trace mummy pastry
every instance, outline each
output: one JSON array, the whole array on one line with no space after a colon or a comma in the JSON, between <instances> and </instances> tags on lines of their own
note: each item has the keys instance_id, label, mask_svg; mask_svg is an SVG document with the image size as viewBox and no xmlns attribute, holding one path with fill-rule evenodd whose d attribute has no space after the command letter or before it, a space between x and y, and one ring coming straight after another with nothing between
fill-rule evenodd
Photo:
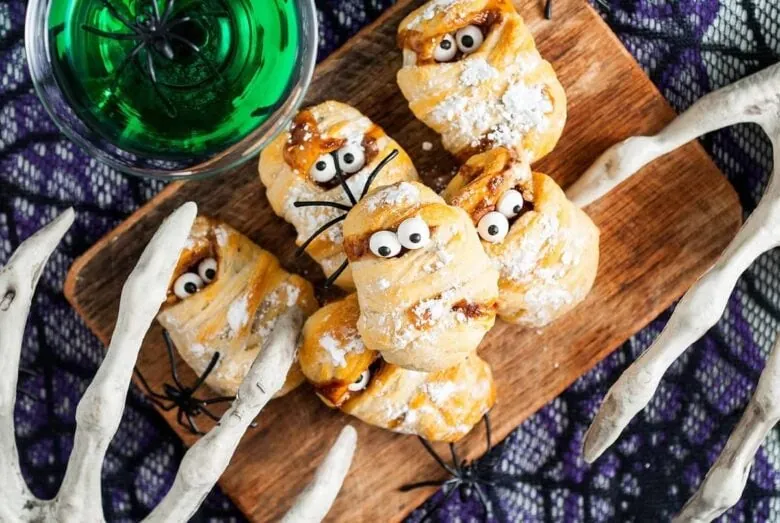
<instances>
[{"instance_id":1,"label":"mummy pastry","mask_svg":"<svg viewBox=\"0 0 780 523\"><path fill-rule=\"evenodd\" d=\"M380 128L354 108L341 103L330 101L302 111L294 119L290 131L279 136L261 154L259 166L260 177L267 190L267 196L276 214L292 224L298 233L297 243L321 265L326 275L334 279L336 284L347 289L354 288L350 270L343 266L345 257L342 246L342 225L338 222L362 194L370 176L393 151L398 151L397 156L383 166L372 182L373 187L391 184L403 180L417 180L418 176L413 163L403 149ZM322 234L316 234L323 227L328 229ZM330 223L335 223L335 227L326 227Z\"/></svg>"},{"instance_id":2,"label":"mummy pastry","mask_svg":"<svg viewBox=\"0 0 780 523\"><path fill-rule=\"evenodd\" d=\"M532 162L541 158L552 150L561 135L566 119L566 96L550 64L540 57L530 32L510 0L432 0L412 13L400 24L399 42L405 60L397 78L400 88L417 118L442 135L444 147L462 161L477 153L495 146L505 146L517 152L518 156Z\"/></svg>"},{"instance_id":3,"label":"mummy pastry","mask_svg":"<svg viewBox=\"0 0 780 523\"><path fill-rule=\"evenodd\" d=\"M599 256L599 231L587 215L568 200L563 192L552 179L542 173L532 173L527 163L517 161L508 149L498 148L471 158L462 168L443 193L444 198L450 203L466 210L476 226L486 251L500 271L498 313L502 320L531 327L542 327L576 306L589 292L596 276Z\"/></svg>"},{"instance_id":4,"label":"mummy pastry","mask_svg":"<svg viewBox=\"0 0 780 523\"><path fill-rule=\"evenodd\" d=\"M352 269L361 311L358 329L367 347L380 352L385 361L409 369L431 372L453 367L472 354L495 322L498 273L485 253L469 216L461 209L447 205L442 198L423 185L413 182L401 182L372 191L350 211L344 224L345 250Z\"/></svg>"},{"instance_id":5,"label":"mummy pastry","mask_svg":"<svg viewBox=\"0 0 780 523\"><path fill-rule=\"evenodd\" d=\"M427 373L404 369L384 361L378 352L369 350L363 343L357 330L357 324L360 313L357 297L353 294L342 300L326 306L309 318L304 328L299 358L304 373L325 403L370 424L397 432L419 435L427 440L453 442L464 437L494 404L496 394L490 367L473 352L454 367L435 373Z\"/></svg>"},{"instance_id":6,"label":"mummy pastry","mask_svg":"<svg viewBox=\"0 0 780 523\"><path fill-rule=\"evenodd\" d=\"M297 306L308 316L318 308L311 284L302 278L284 271L275 257L227 225L205 217L198 217L191 232L187 248L183 252L176 270L167 301L157 319L169 333L180 355L197 374L202 374L217 351L221 354L217 364L206 380L206 384L221 395L234 395L274 326L276 319L290 307ZM296 364L289 372L285 385L278 395L284 395L304 381L299 368Z\"/></svg>"}]
</instances>

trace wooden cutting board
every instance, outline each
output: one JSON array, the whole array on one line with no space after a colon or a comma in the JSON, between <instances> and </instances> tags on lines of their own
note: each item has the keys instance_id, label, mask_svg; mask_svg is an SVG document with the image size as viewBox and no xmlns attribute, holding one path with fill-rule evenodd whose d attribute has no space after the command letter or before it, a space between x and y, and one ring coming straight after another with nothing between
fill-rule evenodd
<instances>
[{"instance_id":1,"label":"wooden cutting board","mask_svg":"<svg viewBox=\"0 0 780 523\"><path fill-rule=\"evenodd\" d=\"M602 230L601 264L596 286L584 304L544 331L525 331L499 322L483 343L480 354L493 366L500 399L491 416L499 440L669 306L712 264L740 226L741 214L736 194L699 145L695 142L659 160L587 210ZM556 0L554 21L543 20L543 0L516 0L544 56L552 62L569 96L569 121L557 149L536 167L567 187L609 146L631 135L655 133L673 118L675 114L602 20L583 0ZM253 161L235 172L211 180L172 184L75 263L66 285L66 296L98 337L107 344L115 322L121 286L163 217L187 200L195 200L203 213L223 219L281 258L285 267L319 282L323 277L313 261L294 258L294 229L275 216L266 201ZM324 406L306 386L289 396L273 402L260 417L259 426L246 435L220 484L252 521L275 521L288 508L293 496L304 486L340 428L351 419ZM439 145L438 137L413 118L394 81L401 59L394 40L399 21L424 0L399 0L396 6L320 65L307 100L310 105L331 98L351 103L381 125L407 149L428 183L440 183L452 173L453 161ZM415 437L397 435L353 421L359 432L359 449L347 480L328 521L398 521L432 493L432 489L400 494L397 487L410 482L442 477ZM157 390L170 377L158 326L148 336L137 365ZM474 458L485 451L482 433L471 435L462 445L464 455ZM177 424L173 413L162 413L188 446L196 440ZM180 371L188 381L194 376L182 363ZM424 140L435 144L433 151L422 151Z\"/></svg>"}]
</instances>

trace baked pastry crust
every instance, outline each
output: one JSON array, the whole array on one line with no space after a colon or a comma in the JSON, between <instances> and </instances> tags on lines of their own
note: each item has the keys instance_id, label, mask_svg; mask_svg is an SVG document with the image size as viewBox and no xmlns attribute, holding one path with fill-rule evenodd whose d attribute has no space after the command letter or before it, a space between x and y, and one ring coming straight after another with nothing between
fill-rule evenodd
<instances>
[{"instance_id":1,"label":"baked pastry crust","mask_svg":"<svg viewBox=\"0 0 780 523\"><path fill-rule=\"evenodd\" d=\"M220 352L220 360L206 379L206 384L220 395L230 396L235 394L271 331L277 318L291 307L299 307L307 317L318 309L312 285L304 279L283 270L275 257L229 226L219 221L201 216L194 223L187 246L183 251L173 278L168 298L157 318L160 323L169 333L180 355L197 374L203 373L215 352ZM173 287L180 276L193 270L203 259L214 258L217 263L216 277L196 294L180 299L174 292ZM283 395L298 386L304 379L299 367L296 363L288 374L287 381L277 396Z\"/></svg>"},{"instance_id":2,"label":"baked pastry crust","mask_svg":"<svg viewBox=\"0 0 780 523\"><path fill-rule=\"evenodd\" d=\"M477 153L500 145L512 149L522 158L531 163L543 157L553 149L560 137L566 121L566 95L551 65L540 56L530 32L510 0L433 0L411 13L399 26L398 41L403 51L404 63L397 76L398 84L415 116L442 136L444 147L462 161ZM457 34L466 27L478 27L485 39L478 49L470 54L459 53L452 61L440 63L434 57L443 40Z\"/></svg>"},{"instance_id":3,"label":"baked pastry crust","mask_svg":"<svg viewBox=\"0 0 780 523\"><path fill-rule=\"evenodd\" d=\"M378 126L351 106L336 101L328 101L302 111L294 118L290 131L280 134L261 154L259 164L260 179L267 189L267 197L275 213L293 225L297 232L296 243L300 246L326 223L344 214L343 210L323 206L295 208L295 201L320 201L333 202L348 206L353 204L337 180L325 183L317 182L311 175L313 166L324 155L332 154L349 146L360 147L365 155L365 166L356 173L344 175L354 197L359 199L370 173L395 149L400 153L374 179L371 187L378 187L404 180L418 180L418 174L408 154ZM306 248L306 252L321 265L326 276L330 276L344 263L342 224L338 223L320 235ZM334 283L348 290L354 289L351 271L348 267Z\"/></svg>"},{"instance_id":4,"label":"baked pastry crust","mask_svg":"<svg viewBox=\"0 0 780 523\"><path fill-rule=\"evenodd\" d=\"M372 191L351 210L344 224L345 249L352 267L361 312L358 327L359 333L368 347L381 353L385 361L409 369L430 372L442 370L455 366L476 350L483 337L495 325L498 273L484 251L470 218L462 209L447 205L441 197L424 185L413 182L401 182ZM430 232L430 240L423 249L403 251L394 258L381 258L370 250L370 239L377 231L395 231L403 221L413 217L422 218Z\"/></svg>"},{"instance_id":5,"label":"baked pastry crust","mask_svg":"<svg viewBox=\"0 0 780 523\"><path fill-rule=\"evenodd\" d=\"M454 442L462 438L476 425L495 403L496 391L489 365L473 353L452 368L433 373L419 372L402 368L384 361L378 352L370 350L363 344L357 329L360 312L357 296L353 294L346 298L325 306L309 318L304 326L302 343L299 356L302 369L307 378L325 403L372 425L401 433L418 435L430 441ZM371 373L364 390L349 390L349 386L361 380L361 375L367 371Z\"/></svg>"},{"instance_id":6,"label":"baked pastry crust","mask_svg":"<svg viewBox=\"0 0 780 523\"><path fill-rule=\"evenodd\" d=\"M568 200L559 186L547 175L531 171L527 163L516 160L513 152L501 147L473 157L462 168L442 194L450 204L465 209L475 225L490 212L495 211L502 196L509 190L515 189L521 193L525 202L523 211L513 220L503 241L496 243L483 240L484 249L500 272L498 314L502 320L531 327L545 326L573 308L584 299L591 289L597 274L599 255L599 231L588 215Z\"/></svg>"}]
</instances>

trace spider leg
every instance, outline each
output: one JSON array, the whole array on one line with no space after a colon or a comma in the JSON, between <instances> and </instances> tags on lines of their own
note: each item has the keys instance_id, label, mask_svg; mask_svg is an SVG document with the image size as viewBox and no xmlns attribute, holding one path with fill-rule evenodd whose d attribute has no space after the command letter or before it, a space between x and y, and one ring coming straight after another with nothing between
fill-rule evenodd
<instances>
[{"instance_id":1,"label":"spider leg","mask_svg":"<svg viewBox=\"0 0 780 523\"><path fill-rule=\"evenodd\" d=\"M341 186L348 197L353 206L357 204L357 201L349 186L343 176L340 168L336 168L336 175Z\"/></svg>"},{"instance_id":2,"label":"spider leg","mask_svg":"<svg viewBox=\"0 0 780 523\"><path fill-rule=\"evenodd\" d=\"M145 36L137 33L113 33L101 30L86 24L81 25L81 29L87 32L98 36L120 41L133 40L141 40L145 38Z\"/></svg>"},{"instance_id":3,"label":"spider leg","mask_svg":"<svg viewBox=\"0 0 780 523\"><path fill-rule=\"evenodd\" d=\"M422 523L429 520L445 503L447 503L457 490L457 487L452 487L444 496L441 500L436 503L429 509L425 512L423 516L419 521L419 523Z\"/></svg>"},{"instance_id":4,"label":"spider leg","mask_svg":"<svg viewBox=\"0 0 780 523\"><path fill-rule=\"evenodd\" d=\"M174 354L174 344L171 337L169 332L165 329L162 332L165 344L171 370L172 377L175 383L180 390L185 388L179 378L176 365Z\"/></svg>"},{"instance_id":5,"label":"spider leg","mask_svg":"<svg viewBox=\"0 0 780 523\"><path fill-rule=\"evenodd\" d=\"M195 383L190 390L191 394L198 390L202 385L206 379L211 373L216 365L220 357L220 352L215 352L212 357L207 367L204 371L198 378Z\"/></svg>"},{"instance_id":6,"label":"spider leg","mask_svg":"<svg viewBox=\"0 0 780 523\"><path fill-rule=\"evenodd\" d=\"M203 405L202 404L200 408L202 413L203 413L208 417L212 419L213 421L218 422L220 421L220 418L213 413L209 408Z\"/></svg>"},{"instance_id":7,"label":"spider leg","mask_svg":"<svg viewBox=\"0 0 780 523\"><path fill-rule=\"evenodd\" d=\"M408 484L399 487L399 492L408 492L417 489L427 487L440 487L445 484L448 480L428 480L430 481L425 481Z\"/></svg>"},{"instance_id":8,"label":"spider leg","mask_svg":"<svg viewBox=\"0 0 780 523\"><path fill-rule=\"evenodd\" d=\"M169 401L171 400L166 396L154 391L146 379L137 367L134 367L134 372L139 379L142 385L142 390L150 400L150 401L154 402L155 399Z\"/></svg>"},{"instance_id":9,"label":"spider leg","mask_svg":"<svg viewBox=\"0 0 780 523\"><path fill-rule=\"evenodd\" d=\"M152 54L147 47L146 54L146 71L151 80L152 86L156 93L163 103L167 114L170 118L176 118L178 114L177 110L163 92L158 84Z\"/></svg>"},{"instance_id":10,"label":"spider leg","mask_svg":"<svg viewBox=\"0 0 780 523\"><path fill-rule=\"evenodd\" d=\"M33 394L21 388L17 388L17 394L21 395L31 400L32 401L39 401L39 398L38 398Z\"/></svg>"},{"instance_id":11,"label":"spider leg","mask_svg":"<svg viewBox=\"0 0 780 523\"><path fill-rule=\"evenodd\" d=\"M234 401L237 398L234 396L224 396L220 397L207 399L202 401L205 405L209 405Z\"/></svg>"},{"instance_id":12,"label":"spider leg","mask_svg":"<svg viewBox=\"0 0 780 523\"><path fill-rule=\"evenodd\" d=\"M142 49L146 46L146 42L142 41L137 44L131 51L123 60L117 68L114 73L114 79L112 83L111 92L114 92L125 70L131 62L135 59Z\"/></svg>"},{"instance_id":13,"label":"spider leg","mask_svg":"<svg viewBox=\"0 0 780 523\"><path fill-rule=\"evenodd\" d=\"M553 11L553 0L547 0L545 7L544 13L545 19L550 20L552 19Z\"/></svg>"},{"instance_id":14,"label":"spider leg","mask_svg":"<svg viewBox=\"0 0 780 523\"><path fill-rule=\"evenodd\" d=\"M101 0L102 3L111 14L115 18L128 28L132 30L137 33L141 33L138 27L134 22L132 22L126 17L120 13L110 0Z\"/></svg>"},{"instance_id":15,"label":"spider leg","mask_svg":"<svg viewBox=\"0 0 780 523\"><path fill-rule=\"evenodd\" d=\"M307 239L304 243L297 248L296 252L296 256L300 256L304 253L306 248L321 234L331 227L335 225L340 222L345 220L347 215L345 214L329 221L323 225L314 232L311 237Z\"/></svg>"},{"instance_id":16,"label":"spider leg","mask_svg":"<svg viewBox=\"0 0 780 523\"><path fill-rule=\"evenodd\" d=\"M372 172L367 179L361 194L361 199L365 197L378 174L393 160L399 155L399 151L395 149L387 156L382 160Z\"/></svg>"},{"instance_id":17,"label":"spider leg","mask_svg":"<svg viewBox=\"0 0 780 523\"><path fill-rule=\"evenodd\" d=\"M201 431L190 413L185 413L186 418L189 425L189 428L192 433L198 435L205 435L205 433Z\"/></svg>"},{"instance_id":18,"label":"spider leg","mask_svg":"<svg viewBox=\"0 0 780 523\"><path fill-rule=\"evenodd\" d=\"M335 202L321 201L297 201L293 204L295 208L312 207L329 207L339 209L348 212L353 208L347 205Z\"/></svg>"},{"instance_id":19,"label":"spider leg","mask_svg":"<svg viewBox=\"0 0 780 523\"><path fill-rule=\"evenodd\" d=\"M217 68L202 52L199 46L198 46L186 38L172 32L168 37L179 42L190 48L207 67L213 75L218 77L223 82L224 78Z\"/></svg>"},{"instance_id":20,"label":"spider leg","mask_svg":"<svg viewBox=\"0 0 780 523\"><path fill-rule=\"evenodd\" d=\"M454 443L450 442L449 445L450 452L453 464L455 468L459 473L462 472L462 463L458 458Z\"/></svg>"},{"instance_id":21,"label":"spider leg","mask_svg":"<svg viewBox=\"0 0 780 523\"><path fill-rule=\"evenodd\" d=\"M154 13L155 21L159 24L161 20L161 15L157 1L158 0L149 0L150 3L152 7Z\"/></svg>"},{"instance_id":22,"label":"spider leg","mask_svg":"<svg viewBox=\"0 0 780 523\"><path fill-rule=\"evenodd\" d=\"M477 482L473 486L478 498L483 506L485 513L485 522L489 519L492 513L491 507L489 502L481 486Z\"/></svg>"},{"instance_id":23,"label":"spider leg","mask_svg":"<svg viewBox=\"0 0 780 523\"><path fill-rule=\"evenodd\" d=\"M487 451L489 452L492 448L492 432L490 418L490 412L487 412L483 417L485 427L487 444Z\"/></svg>"},{"instance_id":24,"label":"spider leg","mask_svg":"<svg viewBox=\"0 0 780 523\"><path fill-rule=\"evenodd\" d=\"M459 476L458 472L444 462L444 460L438 455L429 442L422 438L418 436L418 439L426 450L441 467L447 472L453 476Z\"/></svg>"},{"instance_id":25,"label":"spider leg","mask_svg":"<svg viewBox=\"0 0 780 523\"><path fill-rule=\"evenodd\" d=\"M184 422L184 412L180 407L177 413L177 422L183 427L187 428L187 426Z\"/></svg>"},{"instance_id":26,"label":"spider leg","mask_svg":"<svg viewBox=\"0 0 780 523\"><path fill-rule=\"evenodd\" d=\"M172 14L174 6L174 0L166 0L165 8L160 22L162 26L162 24L166 24L168 20Z\"/></svg>"},{"instance_id":27,"label":"spider leg","mask_svg":"<svg viewBox=\"0 0 780 523\"><path fill-rule=\"evenodd\" d=\"M345 271L349 265L349 261L345 260L340 267L329 276L324 283L324 287L327 288L331 286L341 275Z\"/></svg>"}]
</instances>

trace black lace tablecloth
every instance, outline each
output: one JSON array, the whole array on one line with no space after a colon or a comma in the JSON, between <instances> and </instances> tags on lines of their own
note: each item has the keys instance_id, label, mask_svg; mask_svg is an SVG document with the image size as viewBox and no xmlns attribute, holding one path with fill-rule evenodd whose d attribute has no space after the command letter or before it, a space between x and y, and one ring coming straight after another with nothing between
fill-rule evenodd
<instances>
[{"instance_id":1,"label":"black lace tablecloth","mask_svg":"<svg viewBox=\"0 0 780 523\"><path fill-rule=\"evenodd\" d=\"M780 322L780 258L776 250L761 257L739 281L722 320L674 366L649 406L628 429L618 444L593 466L585 465L579 453L583 435L606 389L654 338L669 317L666 313L520 427L486 458L496 467L521 479L514 487L489 492L499 511L512 521L664 521L683 505L715 458L751 395ZM6 261L19 242L68 205L76 208L78 221L46 269L31 315L23 351L23 365L36 373L22 378L16 415L19 450L26 478L37 495L47 498L56 494L73 440L75 407L102 358L102 347L67 304L61 287L71 261L163 187L158 183L125 177L92 160L59 134L33 93L23 51L24 0L6 0L0 3L0 264ZM780 55L780 9L776 0L607 0L597 8L675 108L682 111L704 94L775 62ZM110 448L103 473L105 515L109 521L139 520L169 488L184 450L181 443L135 388L130 394L122 424ZM754 208L766 184L771 160L771 146L755 126L741 126L706 136L702 142L737 189L746 214ZM729 521L780 521L780 434L775 430L759 453L742 502L724 517ZM391 4L391 0L317 0L322 31L321 57L325 56ZM477 499L456 493L434 517L448 521L481 521L484 515ZM212 493L197 517L219 521L243 520L222 493Z\"/></svg>"}]
</instances>

